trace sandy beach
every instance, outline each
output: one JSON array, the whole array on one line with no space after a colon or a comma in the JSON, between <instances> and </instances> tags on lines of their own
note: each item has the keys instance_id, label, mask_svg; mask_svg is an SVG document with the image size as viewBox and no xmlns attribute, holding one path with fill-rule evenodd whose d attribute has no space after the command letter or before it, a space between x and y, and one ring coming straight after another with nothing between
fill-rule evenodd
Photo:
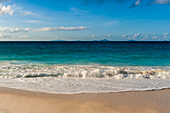
<instances>
[{"instance_id":1,"label":"sandy beach","mask_svg":"<svg viewBox=\"0 0 170 113\"><path fill-rule=\"evenodd\" d=\"M97 94L65 94L59 95L61 94L54 94L42 93L26 91L7 88L2 88L1 86L0 91L0 113L169 113L170 109L170 91L169 89L165 90L149 91L123 92L119 93L103 93Z\"/></svg>"}]
</instances>

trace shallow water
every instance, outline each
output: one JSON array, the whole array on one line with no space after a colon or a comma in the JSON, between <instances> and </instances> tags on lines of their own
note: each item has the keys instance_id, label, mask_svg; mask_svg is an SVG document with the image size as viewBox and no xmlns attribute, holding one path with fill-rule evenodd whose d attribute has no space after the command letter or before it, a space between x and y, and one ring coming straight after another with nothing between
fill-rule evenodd
<instances>
[{"instance_id":1,"label":"shallow water","mask_svg":"<svg viewBox=\"0 0 170 113\"><path fill-rule=\"evenodd\" d=\"M24 63L47 64L58 64L81 65L93 65L95 64L108 66L170 66L170 42L54 42L50 41L52 42L0 42L0 61L10 61L13 63L19 63L23 64ZM17 61L18 62L13 62L13 61Z\"/></svg>"},{"instance_id":2,"label":"shallow water","mask_svg":"<svg viewBox=\"0 0 170 113\"><path fill-rule=\"evenodd\" d=\"M133 91L140 90L138 91L151 90L156 90L161 89L170 88L170 79L163 80L161 79L157 80L149 79L121 79L117 80L113 79L109 79L85 78L87 79L79 78L60 78L48 77L43 78L45 77L41 78L4 78L0 79L0 87L6 87L19 89L33 91L39 92L43 92L59 94L69 94L88 93L97 93L116 92Z\"/></svg>"}]
</instances>

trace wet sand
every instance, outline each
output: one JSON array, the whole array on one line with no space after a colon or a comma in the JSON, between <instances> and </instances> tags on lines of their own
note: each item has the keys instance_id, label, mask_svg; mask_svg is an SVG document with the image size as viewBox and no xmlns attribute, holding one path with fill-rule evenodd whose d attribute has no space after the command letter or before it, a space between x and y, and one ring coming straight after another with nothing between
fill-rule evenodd
<instances>
[{"instance_id":1,"label":"wet sand","mask_svg":"<svg viewBox=\"0 0 170 113\"><path fill-rule=\"evenodd\" d=\"M65 95L42 93L19 90L7 88L0 88L0 113L170 113L170 89L165 90L151 91L143 91L127 92L115 93L93 94L85 94Z\"/></svg>"}]
</instances>

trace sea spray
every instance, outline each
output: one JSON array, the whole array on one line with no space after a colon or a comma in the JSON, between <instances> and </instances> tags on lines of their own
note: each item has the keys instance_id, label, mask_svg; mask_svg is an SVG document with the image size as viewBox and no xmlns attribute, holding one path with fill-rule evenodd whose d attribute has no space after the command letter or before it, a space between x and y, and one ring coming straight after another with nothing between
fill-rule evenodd
<instances>
[{"instance_id":1,"label":"sea spray","mask_svg":"<svg viewBox=\"0 0 170 113\"><path fill-rule=\"evenodd\" d=\"M14 64L7 63L3 64L0 64L0 77L3 78L3 77L8 78L15 78L20 77L18 78L25 77L25 78L32 77L63 77L68 78L66 77L85 78L102 78L121 79L170 79L170 67L168 66L153 67L143 66L134 66L116 67L110 66L90 65L54 65L34 64Z\"/></svg>"}]
</instances>

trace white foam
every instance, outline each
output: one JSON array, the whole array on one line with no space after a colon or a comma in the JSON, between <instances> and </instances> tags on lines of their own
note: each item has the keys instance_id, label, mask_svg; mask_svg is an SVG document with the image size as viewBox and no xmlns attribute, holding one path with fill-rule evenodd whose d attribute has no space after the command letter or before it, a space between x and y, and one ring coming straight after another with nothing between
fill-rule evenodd
<instances>
[{"instance_id":1,"label":"white foam","mask_svg":"<svg viewBox=\"0 0 170 113\"><path fill-rule=\"evenodd\" d=\"M0 87L6 87L34 91L51 93L62 94L66 94L89 93L93 93L116 92L128 91L141 90L152 90L159 89L170 88L170 66L160 67L135 66L129 67L131 66L123 67L102 66L96 65L59 65L29 64L12 64L8 62L1 63L0 64Z\"/></svg>"},{"instance_id":2,"label":"white foam","mask_svg":"<svg viewBox=\"0 0 170 113\"><path fill-rule=\"evenodd\" d=\"M161 89L170 88L170 79L165 80L161 79L154 80L152 79L120 79L118 80L114 79L110 79L102 78L104 79L96 78L65 78L47 77L44 77L40 78L1 78L0 81L0 87L6 87L19 89L31 91L42 92L58 94L69 94L88 93L99 93L114 92L133 91L139 90L141 91L148 90L152 90Z\"/></svg>"},{"instance_id":3,"label":"white foam","mask_svg":"<svg viewBox=\"0 0 170 113\"><path fill-rule=\"evenodd\" d=\"M0 76L1 78L5 78L30 77L50 77L48 76L55 77L63 77L68 78L66 77L85 78L102 78L121 79L170 79L170 67L166 66L167 67L149 67L145 66L145 67L134 66L130 67L129 66L125 67L115 67L109 66L89 65L45 65L41 64L37 65L25 64L24 65L20 64L16 65L16 64L5 63L1 63L0 66Z\"/></svg>"}]
</instances>

